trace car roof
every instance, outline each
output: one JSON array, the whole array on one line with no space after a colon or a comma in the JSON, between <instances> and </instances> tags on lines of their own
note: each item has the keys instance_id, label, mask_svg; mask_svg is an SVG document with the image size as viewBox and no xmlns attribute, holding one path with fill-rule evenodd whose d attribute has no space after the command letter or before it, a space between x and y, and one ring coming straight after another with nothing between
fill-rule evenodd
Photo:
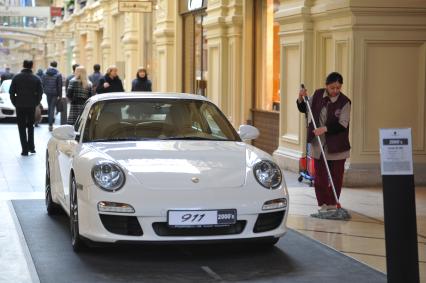
<instances>
[{"instance_id":1,"label":"car roof","mask_svg":"<svg viewBox=\"0 0 426 283\"><path fill-rule=\"evenodd\" d=\"M144 99L154 98L167 99L187 99L205 101L209 101L206 97L199 95L189 94L183 93L161 92L111 92L113 93L98 94L91 97L90 100L91 103L95 103L99 101L113 100L120 99L139 99L137 98Z\"/></svg>"}]
</instances>

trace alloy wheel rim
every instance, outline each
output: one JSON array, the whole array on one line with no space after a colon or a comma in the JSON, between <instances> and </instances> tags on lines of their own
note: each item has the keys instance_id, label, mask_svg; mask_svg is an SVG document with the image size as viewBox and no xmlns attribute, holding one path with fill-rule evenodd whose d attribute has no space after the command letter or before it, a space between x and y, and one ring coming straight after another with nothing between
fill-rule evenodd
<instances>
[{"instance_id":1,"label":"alloy wheel rim","mask_svg":"<svg viewBox=\"0 0 426 283\"><path fill-rule=\"evenodd\" d=\"M71 210L70 212L71 224L72 244L74 245L77 239L78 235L78 206L76 193L76 187L74 179L72 182L71 189Z\"/></svg>"},{"instance_id":2,"label":"alloy wheel rim","mask_svg":"<svg viewBox=\"0 0 426 283\"><path fill-rule=\"evenodd\" d=\"M45 197L46 205L48 205L50 201L50 181L49 166L47 162L46 167L45 185Z\"/></svg>"}]
</instances>

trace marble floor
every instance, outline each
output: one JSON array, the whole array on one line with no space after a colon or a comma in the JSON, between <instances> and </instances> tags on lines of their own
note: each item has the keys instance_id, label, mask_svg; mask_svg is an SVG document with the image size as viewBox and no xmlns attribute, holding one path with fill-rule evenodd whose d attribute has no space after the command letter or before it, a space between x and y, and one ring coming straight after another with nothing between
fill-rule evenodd
<instances>
[{"instance_id":1,"label":"marble floor","mask_svg":"<svg viewBox=\"0 0 426 283\"><path fill-rule=\"evenodd\" d=\"M325 220L309 217L310 214L316 212L317 207L314 189L307 185L293 183L297 175L292 173L286 172L286 176L289 180L290 204L290 214L288 220L288 226L343 253L360 261L380 271L386 273L386 257L384 233L383 210L383 201L382 188L344 188L342 192L341 199L342 206L350 211L352 215L352 219L348 221ZM418 239L419 265L421 282L426 282L426 187L418 187L416 190L416 206Z\"/></svg>"},{"instance_id":2,"label":"marble floor","mask_svg":"<svg viewBox=\"0 0 426 283\"><path fill-rule=\"evenodd\" d=\"M310 214L316 212L316 201L313 188L297 182L298 175L290 172L285 172L287 182L290 194L290 214L288 220L288 226L347 255L356 259L382 272L386 272L386 265L383 214L383 200L381 188L344 188L341 197L341 202L343 206L351 211L353 218L349 221L322 220L311 218ZM19 227L14 220L14 215L9 200L14 199L37 199L44 198L43 188L44 182L44 152L50 134L45 124L36 129L35 134L37 154L27 157L20 156L20 147L17 128L14 124L0 123L0 212L2 216L0 220L0 282L9 282L12 274L16 275L14 282L37 282L33 275L33 269L25 244L19 234ZM417 223L419 255L419 262L421 281L426 283L426 187L418 187L416 191ZM16 264L15 268L10 268L11 257Z\"/></svg>"}]
</instances>

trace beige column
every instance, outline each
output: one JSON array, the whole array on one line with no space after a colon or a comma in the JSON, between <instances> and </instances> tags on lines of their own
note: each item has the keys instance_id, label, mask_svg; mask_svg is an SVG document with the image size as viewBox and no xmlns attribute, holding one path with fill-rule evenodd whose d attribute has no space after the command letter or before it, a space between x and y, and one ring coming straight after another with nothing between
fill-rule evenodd
<instances>
[{"instance_id":1,"label":"beige column","mask_svg":"<svg viewBox=\"0 0 426 283\"><path fill-rule=\"evenodd\" d=\"M219 106L232 122L231 109L228 99L230 94L227 93L229 87L228 72L228 47L227 26L226 22L227 11L226 7L229 2L226 0L221 0L217 1L209 1L207 11L207 16L204 21L204 28L206 29L206 33L208 48L208 75L207 80L208 84L207 88L207 92L209 99Z\"/></svg>"},{"instance_id":2,"label":"beige column","mask_svg":"<svg viewBox=\"0 0 426 283\"><path fill-rule=\"evenodd\" d=\"M123 83L126 91L131 91L131 84L132 80L135 76L137 68L140 63L141 52L139 46L141 45L139 41L140 21L140 14L136 13L126 13L125 16L124 36L122 42L124 46L125 67L124 74L125 74Z\"/></svg>"},{"instance_id":3,"label":"beige column","mask_svg":"<svg viewBox=\"0 0 426 283\"><path fill-rule=\"evenodd\" d=\"M68 43L65 39L65 41L62 41L63 49L62 48L60 70L63 75L64 75L65 77L68 72L68 66L67 62L68 56Z\"/></svg>"},{"instance_id":4,"label":"beige column","mask_svg":"<svg viewBox=\"0 0 426 283\"><path fill-rule=\"evenodd\" d=\"M154 88L158 91L181 91L182 72L180 71L181 65L181 44L178 44L178 37L181 37L180 21L178 13L178 1L170 1L158 0L157 5L158 9L155 11L156 15L156 22L154 32L155 42L156 42L154 51L156 60L155 65L155 73Z\"/></svg>"},{"instance_id":5,"label":"beige column","mask_svg":"<svg viewBox=\"0 0 426 283\"><path fill-rule=\"evenodd\" d=\"M243 63L242 59L243 49L242 39L243 29L243 1L239 0L220 1L209 1L209 5L207 9L207 16L204 23L204 27L206 30L208 49L208 87L207 91L208 97L221 107L235 127L245 122L247 110L245 111L243 102L248 94L242 93L243 85L242 81L243 77L242 68Z\"/></svg>"},{"instance_id":6,"label":"beige column","mask_svg":"<svg viewBox=\"0 0 426 283\"><path fill-rule=\"evenodd\" d=\"M102 61L104 66L102 66L103 70L100 71L103 72L109 65L113 64L113 62L111 58L112 53L111 48L111 44L112 22L112 18L109 5L110 4L110 0L101 0L101 5L102 3L104 11L103 14L103 18L104 20L100 23L103 29L103 36L102 41L100 45L102 51L101 52Z\"/></svg>"},{"instance_id":7,"label":"beige column","mask_svg":"<svg viewBox=\"0 0 426 283\"><path fill-rule=\"evenodd\" d=\"M84 48L85 48L86 59L84 63L82 63L85 67L89 75L91 73L94 62L94 50L95 32L93 31L87 31L87 39L86 44Z\"/></svg>"},{"instance_id":8,"label":"beige column","mask_svg":"<svg viewBox=\"0 0 426 283\"><path fill-rule=\"evenodd\" d=\"M281 1L281 5L275 16L275 20L280 23L281 28L280 33L281 38L280 41L281 58L280 67L281 78L280 93L281 97L280 122L279 147L274 153L274 157L283 168L294 171L298 170L299 162L299 158L304 154L306 145L305 141L306 137L306 131L305 116L298 111L295 103L301 83L304 83L306 88L311 92L317 87L321 86L314 85L313 77L315 64L313 56L313 29L311 15L305 13L305 9L308 10L311 6L300 7L301 3L306 1L295 2Z\"/></svg>"},{"instance_id":9,"label":"beige column","mask_svg":"<svg viewBox=\"0 0 426 283\"><path fill-rule=\"evenodd\" d=\"M73 40L75 41L71 43L72 49L72 64L79 63L80 63L80 52L79 41L76 39Z\"/></svg>"},{"instance_id":10,"label":"beige column","mask_svg":"<svg viewBox=\"0 0 426 283\"><path fill-rule=\"evenodd\" d=\"M298 167L297 162L304 150L305 135L306 131L303 117L297 111L295 103L300 83L304 82L311 94L316 88L323 87L326 75L332 71L341 72L344 78L343 91L352 101L351 123L350 127L351 157L347 162L347 169L345 175L345 184L353 186L377 185L381 183L379 143L379 128L412 128L413 136L413 154L416 183L426 183L426 127L425 123L426 75L426 2L397 0L380 3L369 1L359 1L355 7L351 2L340 0L332 1L322 0L318 1L282 1L275 18L281 25L281 106L280 136L279 149L273 154L282 167L296 171Z\"/></svg>"}]
</instances>

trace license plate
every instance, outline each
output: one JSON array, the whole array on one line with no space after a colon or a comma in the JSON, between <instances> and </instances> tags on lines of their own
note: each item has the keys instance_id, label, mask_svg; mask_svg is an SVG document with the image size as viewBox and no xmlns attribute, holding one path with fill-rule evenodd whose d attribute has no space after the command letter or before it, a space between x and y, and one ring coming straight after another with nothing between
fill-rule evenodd
<instances>
[{"instance_id":1,"label":"license plate","mask_svg":"<svg viewBox=\"0 0 426 283\"><path fill-rule=\"evenodd\" d=\"M221 210L208 210L186 211L168 211L168 225L171 226L185 227L200 226L209 226L228 225L235 224L237 219L237 213L235 209L225 209Z\"/></svg>"}]
</instances>

